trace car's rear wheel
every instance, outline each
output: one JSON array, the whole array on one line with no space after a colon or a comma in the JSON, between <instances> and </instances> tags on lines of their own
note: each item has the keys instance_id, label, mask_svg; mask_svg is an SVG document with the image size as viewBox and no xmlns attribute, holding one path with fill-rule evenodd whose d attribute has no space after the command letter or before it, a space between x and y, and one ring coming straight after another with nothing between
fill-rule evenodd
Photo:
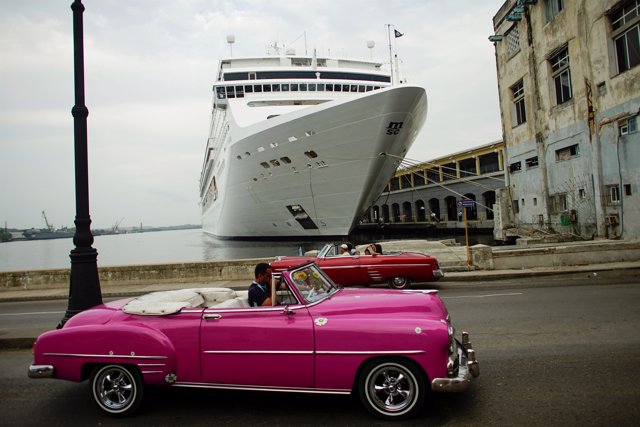
<instances>
[{"instance_id":1,"label":"car's rear wheel","mask_svg":"<svg viewBox=\"0 0 640 427\"><path fill-rule=\"evenodd\" d=\"M395 289L405 289L409 288L411 283L411 279L407 277L403 277L400 276L389 279L388 284L389 282L389 287Z\"/></svg>"},{"instance_id":2,"label":"car's rear wheel","mask_svg":"<svg viewBox=\"0 0 640 427\"><path fill-rule=\"evenodd\" d=\"M118 417L123 417L131 415L136 412L142 403L144 383L138 370L132 367L120 365L107 365L95 368L91 377L91 385L93 397L99 408L110 415Z\"/></svg>"},{"instance_id":3,"label":"car's rear wheel","mask_svg":"<svg viewBox=\"0 0 640 427\"><path fill-rule=\"evenodd\" d=\"M406 419L416 414L423 404L426 392L422 375L412 363L406 360L385 358L372 361L365 366L359 379L359 396L366 409L375 416L384 419Z\"/></svg>"}]
</instances>

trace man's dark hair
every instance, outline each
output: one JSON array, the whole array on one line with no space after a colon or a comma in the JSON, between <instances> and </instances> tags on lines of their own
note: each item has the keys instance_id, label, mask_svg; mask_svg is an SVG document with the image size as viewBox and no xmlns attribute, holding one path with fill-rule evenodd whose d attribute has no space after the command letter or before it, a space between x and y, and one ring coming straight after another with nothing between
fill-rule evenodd
<instances>
[{"instance_id":1,"label":"man's dark hair","mask_svg":"<svg viewBox=\"0 0 640 427\"><path fill-rule=\"evenodd\" d=\"M260 275L265 273L267 270L271 268L271 266L267 263L258 263L255 268L255 278L256 278Z\"/></svg>"}]
</instances>

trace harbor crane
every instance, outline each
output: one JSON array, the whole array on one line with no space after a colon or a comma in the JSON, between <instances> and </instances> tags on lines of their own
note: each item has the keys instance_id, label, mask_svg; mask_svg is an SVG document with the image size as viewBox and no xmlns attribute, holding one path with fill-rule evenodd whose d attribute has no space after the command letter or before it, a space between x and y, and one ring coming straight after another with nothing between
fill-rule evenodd
<instances>
[{"instance_id":1,"label":"harbor crane","mask_svg":"<svg viewBox=\"0 0 640 427\"><path fill-rule=\"evenodd\" d=\"M45 223L47 227L47 230L52 231L54 231L54 226L48 222L45 211L43 209L42 213L42 217L44 218Z\"/></svg>"},{"instance_id":2,"label":"harbor crane","mask_svg":"<svg viewBox=\"0 0 640 427\"><path fill-rule=\"evenodd\" d=\"M112 233L114 234L118 234L120 233L119 226L125 218L124 217L117 221L112 228Z\"/></svg>"}]
</instances>

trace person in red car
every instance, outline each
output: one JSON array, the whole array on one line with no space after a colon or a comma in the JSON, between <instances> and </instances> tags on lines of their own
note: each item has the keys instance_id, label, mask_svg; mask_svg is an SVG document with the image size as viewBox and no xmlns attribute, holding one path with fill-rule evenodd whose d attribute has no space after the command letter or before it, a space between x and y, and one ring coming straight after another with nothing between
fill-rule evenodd
<instances>
[{"instance_id":1,"label":"person in red car","mask_svg":"<svg viewBox=\"0 0 640 427\"><path fill-rule=\"evenodd\" d=\"M341 244L340 247L340 256L350 256L349 246L346 244Z\"/></svg>"}]
</instances>

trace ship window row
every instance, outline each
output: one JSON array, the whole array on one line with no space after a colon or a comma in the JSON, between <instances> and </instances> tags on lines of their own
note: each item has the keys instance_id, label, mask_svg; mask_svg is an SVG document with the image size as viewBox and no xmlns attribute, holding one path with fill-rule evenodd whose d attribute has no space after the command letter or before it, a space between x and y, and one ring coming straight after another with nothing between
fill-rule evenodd
<instances>
[{"instance_id":1,"label":"ship window row","mask_svg":"<svg viewBox=\"0 0 640 427\"><path fill-rule=\"evenodd\" d=\"M283 92L341 92L362 93L380 89L382 86L372 85L342 84L331 83L279 83L275 84L236 85L230 86L216 86L216 96L218 99L235 98L243 98L246 93L260 93Z\"/></svg>"},{"instance_id":2,"label":"ship window row","mask_svg":"<svg viewBox=\"0 0 640 427\"><path fill-rule=\"evenodd\" d=\"M381 82L390 83L390 77L383 75L368 74L345 72L317 71L275 71L253 72L226 72L223 77L224 81L257 80L286 79L311 79L315 80L319 78L337 80L354 80L372 82Z\"/></svg>"},{"instance_id":3,"label":"ship window row","mask_svg":"<svg viewBox=\"0 0 640 427\"><path fill-rule=\"evenodd\" d=\"M280 161L276 159L273 159L268 162L265 161L260 163L263 168L267 169L272 166L276 167L281 166L281 162L287 164L293 163L289 157L285 156L280 158ZM319 157L315 151L311 150L303 152L310 159ZM238 159L241 159L241 156L237 156Z\"/></svg>"}]
</instances>

